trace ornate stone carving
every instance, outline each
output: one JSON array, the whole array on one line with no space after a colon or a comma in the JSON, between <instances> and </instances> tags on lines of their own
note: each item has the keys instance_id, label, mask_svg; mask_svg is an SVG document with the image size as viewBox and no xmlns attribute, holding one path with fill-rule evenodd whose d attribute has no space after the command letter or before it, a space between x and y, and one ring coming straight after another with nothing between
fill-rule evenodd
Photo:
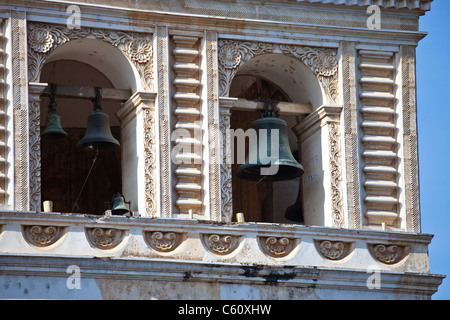
<instances>
[{"instance_id":1,"label":"ornate stone carving","mask_svg":"<svg viewBox=\"0 0 450 320\"><path fill-rule=\"evenodd\" d=\"M342 176L341 161L340 134L339 125L336 123L330 123L329 128L329 153L331 184L331 197L333 224L334 227L344 227L343 200L341 189Z\"/></svg>"},{"instance_id":2,"label":"ornate stone carving","mask_svg":"<svg viewBox=\"0 0 450 320\"><path fill-rule=\"evenodd\" d=\"M157 77L158 91L157 96L159 124L159 150L160 184L159 188L160 200L160 213L161 217L171 218L172 214L172 177L171 168L172 164L170 154L171 147L170 122L170 107L169 60L169 41L168 28L164 26L157 26L156 33L156 48L155 48L157 60Z\"/></svg>"},{"instance_id":3,"label":"ornate stone carving","mask_svg":"<svg viewBox=\"0 0 450 320\"><path fill-rule=\"evenodd\" d=\"M259 54L273 52L274 45L266 43L246 42L240 42L233 40L219 40L219 50L218 54L219 62L219 92L220 96L228 96L232 79L233 79L239 67L244 62Z\"/></svg>"},{"instance_id":4,"label":"ornate stone carving","mask_svg":"<svg viewBox=\"0 0 450 320\"><path fill-rule=\"evenodd\" d=\"M14 209L22 211L29 211L29 152L28 135L29 121L27 96L26 67L25 63L26 59L26 11L12 11L11 16L11 21L12 71L12 79L13 103L14 147Z\"/></svg>"},{"instance_id":5,"label":"ornate stone carving","mask_svg":"<svg viewBox=\"0 0 450 320\"><path fill-rule=\"evenodd\" d=\"M11 133L7 129L7 106L8 104L6 98L6 79L7 69L5 68L6 60L6 55L0 55L0 204L7 205L7 189L8 181L7 174L8 168L7 157L8 145L7 147L8 137ZM4 37L5 23L6 21L0 19L0 28L1 32L0 37L0 48L4 53L6 41Z\"/></svg>"},{"instance_id":6,"label":"ornate stone carving","mask_svg":"<svg viewBox=\"0 0 450 320\"><path fill-rule=\"evenodd\" d=\"M101 249L111 249L115 247L120 243L121 243L125 235L125 231L113 228L87 228L86 231L87 237L90 243L95 247Z\"/></svg>"},{"instance_id":7,"label":"ornate stone carving","mask_svg":"<svg viewBox=\"0 0 450 320\"><path fill-rule=\"evenodd\" d=\"M314 72L331 103L338 104L338 73L337 50L329 48L306 47L290 45L280 45L268 43L256 42L241 42L233 40L219 40L219 90L220 96L228 96L232 80L241 65L255 56L265 53L271 53L280 52L283 54L289 55L301 61Z\"/></svg>"},{"instance_id":8,"label":"ornate stone carving","mask_svg":"<svg viewBox=\"0 0 450 320\"><path fill-rule=\"evenodd\" d=\"M238 247L239 241L240 236L229 235L211 234L202 234L204 246L211 252L220 255L226 255L231 253Z\"/></svg>"},{"instance_id":9,"label":"ornate stone carving","mask_svg":"<svg viewBox=\"0 0 450 320\"><path fill-rule=\"evenodd\" d=\"M357 78L356 56L355 43L346 41L342 41L342 79L344 79L342 96L343 98L343 132L344 136L343 143L343 148L345 149L346 183L346 187L347 201L346 205L348 213L348 227L358 229L362 228L360 189L360 167L358 145L358 132L359 128L358 124L357 99L357 84L355 79Z\"/></svg>"},{"instance_id":10,"label":"ornate stone carving","mask_svg":"<svg viewBox=\"0 0 450 320\"><path fill-rule=\"evenodd\" d=\"M222 221L231 223L233 214L232 205L233 207L232 194L232 165L228 163L226 159L230 159L231 155L230 142L226 140L229 136L226 131L230 129L230 118L231 114L230 109L235 100L226 100L229 98L220 98L220 119L219 126L222 144L221 145L221 153L220 157L221 161L220 165L221 203Z\"/></svg>"},{"instance_id":11,"label":"ornate stone carving","mask_svg":"<svg viewBox=\"0 0 450 320\"><path fill-rule=\"evenodd\" d=\"M304 47L289 45L280 45L281 51L285 54L290 55L300 60L314 72L331 103L336 104L338 103L338 63L336 58L338 50L326 48L320 48Z\"/></svg>"},{"instance_id":12,"label":"ornate stone carving","mask_svg":"<svg viewBox=\"0 0 450 320\"><path fill-rule=\"evenodd\" d=\"M58 241L64 234L66 230L66 227L54 226L29 225L28 225L22 226L22 233L26 241L30 244L34 246L41 247L46 247L51 245Z\"/></svg>"},{"instance_id":13,"label":"ornate stone carving","mask_svg":"<svg viewBox=\"0 0 450 320\"><path fill-rule=\"evenodd\" d=\"M218 93L218 86L217 82L218 66L217 33L212 31L206 31L204 40L206 51L207 82L206 80L207 98L208 122L208 127L209 137L208 141L209 157L209 176L210 220L215 221L222 221L223 217L221 210L221 179L220 175L221 157L220 123Z\"/></svg>"},{"instance_id":14,"label":"ornate stone carving","mask_svg":"<svg viewBox=\"0 0 450 320\"><path fill-rule=\"evenodd\" d=\"M156 180L156 160L157 156L156 147L157 146L155 132L156 127L155 124L155 112L153 108L151 109L145 108L143 112L144 112L144 144L145 166L145 196L146 208L147 216L152 217L157 217Z\"/></svg>"},{"instance_id":15,"label":"ornate stone carving","mask_svg":"<svg viewBox=\"0 0 450 320\"><path fill-rule=\"evenodd\" d=\"M151 36L133 32L127 32L88 28L84 27L81 29L69 29L65 26L61 25L52 25L41 23L36 23L28 22L28 58L29 82L38 82L40 71L49 53L57 47L71 40L83 38L99 39L109 43L121 50L126 57L132 62L138 71L145 89L149 90L153 90L153 49Z\"/></svg>"},{"instance_id":16,"label":"ornate stone carving","mask_svg":"<svg viewBox=\"0 0 450 320\"><path fill-rule=\"evenodd\" d=\"M144 231L144 237L149 246L155 250L161 252L169 252L174 250L181 244L184 239L184 234L179 233L175 232L149 231Z\"/></svg>"},{"instance_id":17,"label":"ornate stone carving","mask_svg":"<svg viewBox=\"0 0 450 320\"><path fill-rule=\"evenodd\" d=\"M321 240L315 240L315 244L318 251L324 258L331 260L340 260L344 258L350 254L354 247L354 243L341 241Z\"/></svg>"},{"instance_id":18,"label":"ornate stone carving","mask_svg":"<svg viewBox=\"0 0 450 320\"><path fill-rule=\"evenodd\" d=\"M385 264L395 264L399 262L405 258L408 253L408 247L403 245L391 244L369 244L369 250L373 257L378 261Z\"/></svg>"},{"instance_id":19,"label":"ornate stone carving","mask_svg":"<svg viewBox=\"0 0 450 320\"><path fill-rule=\"evenodd\" d=\"M416 100L416 57L415 46L401 46L401 63L402 85L401 83L402 99L403 127L403 154L405 190L405 205L406 231L411 232L421 232L420 211L419 182L418 164L418 145Z\"/></svg>"},{"instance_id":20,"label":"ornate stone carving","mask_svg":"<svg viewBox=\"0 0 450 320\"><path fill-rule=\"evenodd\" d=\"M277 258L281 258L286 256L290 254L298 244L298 239L291 238L285 237L258 237L260 247L264 253L272 257Z\"/></svg>"},{"instance_id":21,"label":"ornate stone carving","mask_svg":"<svg viewBox=\"0 0 450 320\"><path fill-rule=\"evenodd\" d=\"M30 98L29 115L29 157L30 183L29 187L30 201L30 211L40 211L41 199L41 157L40 134L40 98Z\"/></svg>"}]
</instances>

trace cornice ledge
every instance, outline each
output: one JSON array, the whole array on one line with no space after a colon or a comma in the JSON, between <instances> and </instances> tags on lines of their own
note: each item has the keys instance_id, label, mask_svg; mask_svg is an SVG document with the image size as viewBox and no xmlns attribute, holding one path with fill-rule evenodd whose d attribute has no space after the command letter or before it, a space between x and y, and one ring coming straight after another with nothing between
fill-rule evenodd
<instances>
[{"instance_id":1,"label":"cornice ledge","mask_svg":"<svg viewBox=\"0 0 450 320\"><path fill-rule=\"evenodd\" d=\"M324 4L343 5L352 6L365 6L376 5L382 8L391 9L405 9L414 10L429 11L431 8L431 2L434 0L389 0L385 1L381 0L295 0L298 2L311 3L315 4L319 3Z\"/></svg>"}]
</instances>

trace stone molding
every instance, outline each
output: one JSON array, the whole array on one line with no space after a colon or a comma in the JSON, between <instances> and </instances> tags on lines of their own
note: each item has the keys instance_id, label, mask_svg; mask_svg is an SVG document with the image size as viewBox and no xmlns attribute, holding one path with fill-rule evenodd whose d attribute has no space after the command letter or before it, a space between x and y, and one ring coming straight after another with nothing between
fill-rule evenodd
<instances>
[{"instance_id":1,"label":"stone molding","mask_svg":"<svg viewBox=\"0 0 450 320\"><path fill-rule=\"evenodd\" d=\"M84 215L64 215L60 214L0 212L3 228L0 238L0 253L27 255L38 254L53 256L67 256L108 257L117 259L150 258L160 258L168 253L172 259L195 261L216 261L218 256L231 262L260 265L291 265L302 266L309 265L332 267L338 262L342 268L354 269L373 266L375 260L380 263L380 270L428 273L428 245L431 241L432 235L395 232L309 227L298 225L290 225L239 223L226 224L207 221L172 219L158 219L147 217L118 217L114 216L100 217ZM391 258L382 252L396 253L395 257ZM16 230L22 230L23 238L17 237ZM358 248L358 255L351 254L354 248Z\"/></svg>"},{"instance_id":2,"label":"stone molding","mask_svg":"<svg viewBox=\"0 0 450 320\"><path fill-rule=\"evenodd\" d=\"M391 9L408 9L412 10L416 9L426 11L430 10L432 0L390 0L386 1L380 0L343 0L345 1L339 0L297 0L298 2L313 3L318 3L339 5L356 6L364 6L376 5L382 8Z\"/></svg>"},{"instance_id":3,"label":"stone molding","mask_svg":"<svg viewBox=\"0 0 450 320\"><path fill-rule=\"evenodd\" d=\"M45 280L61 281L65 284L68 277L67 268L74 265L80 267L83 283L93 284L88 291L72 290L62 291L66 296L59 296L60 299L73 298L72 294L83 293L83 299L147 299L151 298L162 299L203 299L207 300L223 298L221 289L228 293L232 290L225 290L230 287L244 290L243 294L247 293L247 299L260 299L260 294L273 294L270 299L316 299L329 297L329 291L334 292L339 287L339 297L346 299L386 299L386 295L401 299L430 299L444 279L442 275L415 273L401 273L390 271L383 272L379 290L368 290L367 279L372 274L364 270L351 270L339 268L331 268L304 266L291 266L287 268L280 266L264 267L223 262L217 263L194 261L131 259L110 259L106 260L78 257L34 256L25 257L14 255L0 256L0 275L8 277L9 281L20 281L25 274L29 278L37 277ZM168 284L178 289L167 291L159 289ZM46 291L37 298L56 298ZM120 282L120 287L111 287L116 281ZM228 294L227 299L236 299L236 293L232 296ZM28 298L22 295L12 298ZM5 294L10 293L5 288ZM145 295L141 293L145 288ZM27 284L24 278L23 285Z\"/></svg>"}]
</instances>

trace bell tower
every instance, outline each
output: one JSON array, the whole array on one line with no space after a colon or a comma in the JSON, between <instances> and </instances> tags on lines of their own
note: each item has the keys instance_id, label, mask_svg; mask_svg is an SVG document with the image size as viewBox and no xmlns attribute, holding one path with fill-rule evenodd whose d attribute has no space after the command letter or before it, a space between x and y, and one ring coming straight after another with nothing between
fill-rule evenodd
<instances>
[{"instance_id":1,"label":"bell tower","mask_svg":"<svg viewBox=\"0 0 450 320\"><path fill-rule=\"evenodd\" d=\"M431 299L445 276L430 273L428 248L433 236L421 231L417 143L416 48L425 34L418 31L420 17L431 9L432 0L278 0L269 2L256 0L137 1L120 3L112 0L97 1L22 1L12 6L7 0L0 0L0 87L3 92L0 101L0 287L0 298L35 299L254 299ZM54 135L65 136L64 140L45 138Z\"/></svg>"}]
</instances>

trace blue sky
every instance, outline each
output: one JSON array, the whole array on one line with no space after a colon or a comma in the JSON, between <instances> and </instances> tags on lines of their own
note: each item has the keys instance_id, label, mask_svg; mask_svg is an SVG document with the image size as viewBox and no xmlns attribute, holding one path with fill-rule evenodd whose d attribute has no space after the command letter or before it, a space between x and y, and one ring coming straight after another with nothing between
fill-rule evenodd
<instances>
[{"instance_id":1,"label":"blue sky","mask_svg":"<svg viewBox=\"0 0 450 320\"><path fill-rule=\"evenodd\" d=\"M417 76L419 157L420 191L422 226L422 233L435 234L429 249L431 273L444 274L450 278L450 124L450 32L450 0L434 0L430 11L420 18L420 30L428 32L428 36L420 42L417 51ZM432 298L450 300L450 280L445 279L438 292Z\"/></svg>"}]
</instances>

